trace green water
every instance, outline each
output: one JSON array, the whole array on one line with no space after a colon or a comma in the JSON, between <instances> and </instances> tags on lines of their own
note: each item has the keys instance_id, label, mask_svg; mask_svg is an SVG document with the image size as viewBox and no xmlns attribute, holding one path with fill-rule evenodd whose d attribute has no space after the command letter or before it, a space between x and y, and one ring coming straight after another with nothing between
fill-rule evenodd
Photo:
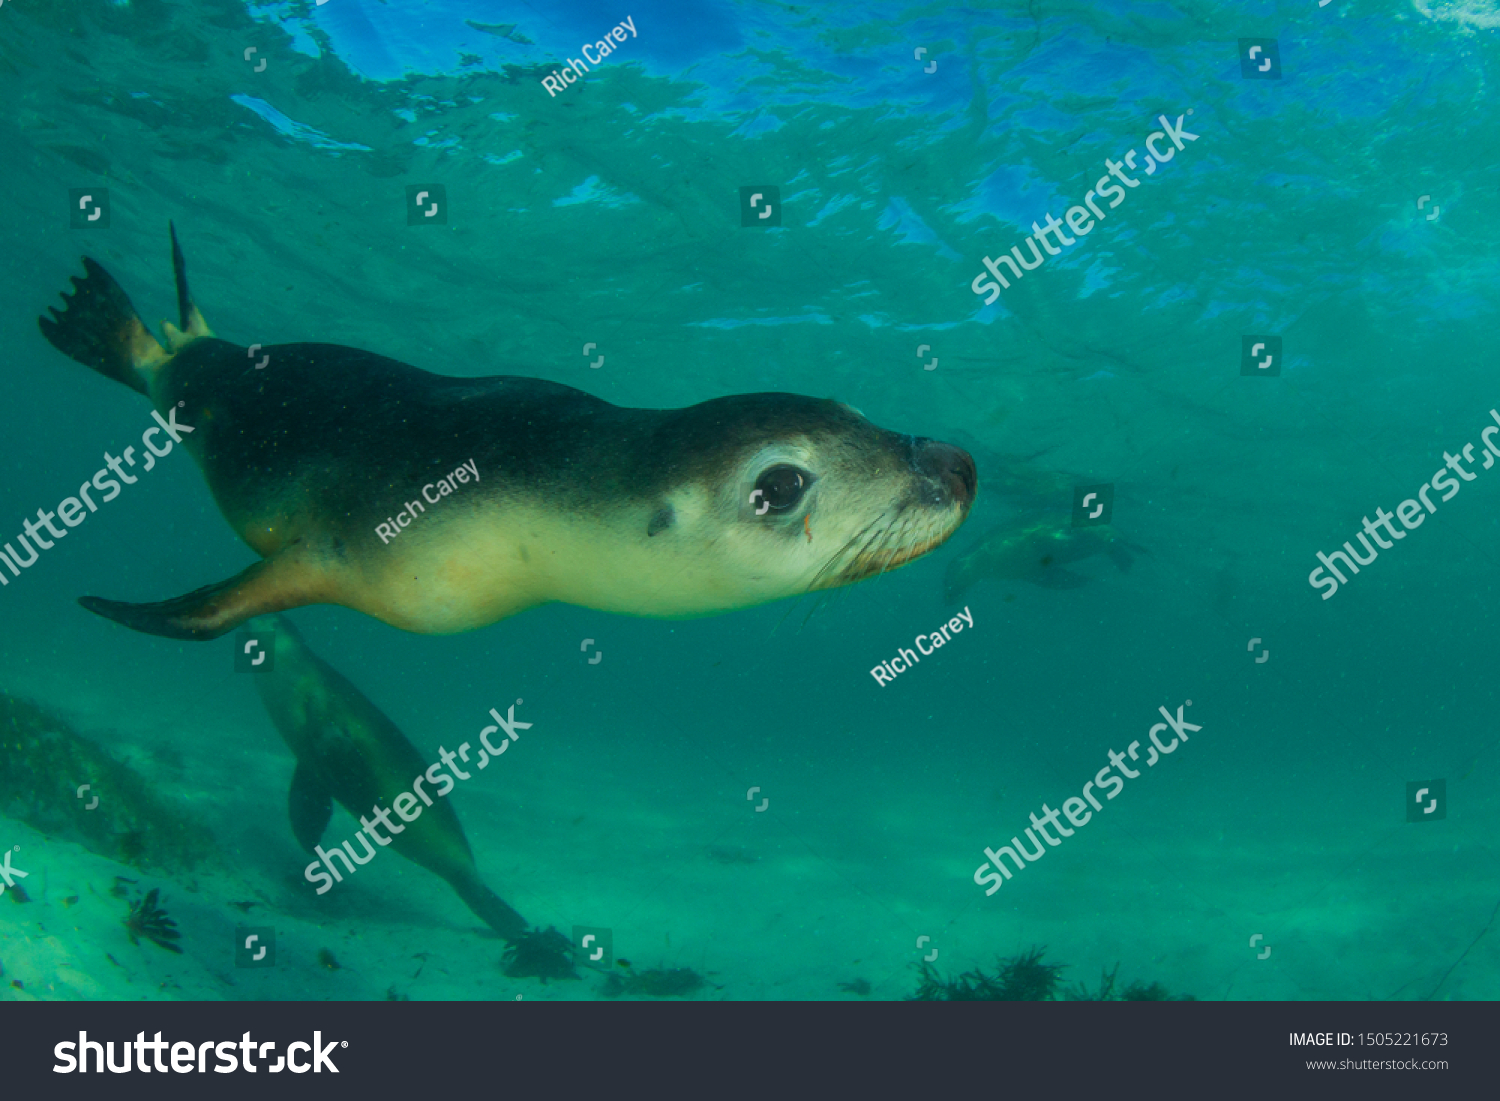
<instances>
[{"instance_id":1,"label":"green water","mask_svg":"<svg viewBox=\"0 0 1500 1101\"><path fill-rule=\"evenodd\" d=\"M551 604L468 634L424 638L335 606L290 613L311 646L359 687L431 761L522 697L530 736L452 796L484 880L540 928L605 927L632 968L691 968L707 980L697 998L902 998L916 991L921 961L951 975L1042 944L1072 982L1107 970L1202 998L1488 999L1500 995L1500 854L1493 600L1500 476L1481 468L1481 435L1500 399L1493 372L1496 110L1486 85L1499 61L1494 4L981 4L962 9L724 4L627 9L441 4L394 13L372 0L254 9L230 0L9 0L0 9L3 434L0 539L57 502L153 423L144 400L52 350L33 322L91 254L122 283L147 321L176 315L166 222L182 235L196 300L217 335L241 345L323 340L371 350L444 375L535 375L629 406L665 408L761 390L840 398L881 426L965 447L980 472L975 510L947 547L839 593L674 623ZM79 595L154 602L224 579L253 562L186 455L175 452L0 590L0 688L60 715L211 837L213 855L191 868L155 868L80 828L32 825L15 793L0 818L29 902L0 901L4 998L597 998L604 982L506 977L498 941L433 875L389 853L321 897L307 884L285 807L294 762L225 640L183 643L131 632L78 608ZM963 596L975 623L885 686L869 670L958 614L942 597L948 563L1031 508L1070 524L1071 486L1113 485L1113 528L1138 549L1128 571L1100 555L1067 565L1089 581L1071 588L992 576ZM1187 699L1199 731L990 897L972 878L985 857L1082 786ZM985 304L970 282L1049 214L1060 218L1167 117L1196 136L1073 244ZM1326 601L1308 574L1381 508L1392 513L1468 443L1475 473ZM640 35L555 97L538 79L630 14ZM128 902L155 886L182 933L180 955L126 935ZM276 967L236 967L237 926L276 929ZM781 227L741 226L740 187L779 187ZM1276 39L1281 79L1242 77L1239 38ZM1443 820L1406 821L1407 782L1445 780ZM1282 338L1278 377L1240 375L1246 335ZM445 188L445 223L408 225L408 186ZM108 190L108 226L70 226L70 192ZM488 33L461 49L437 33L464 21L515 25L530 45ZM60 799L88 777L38 777ZM350 837L358 824L336 810L328 838Z\"/></svg>"}]
</instances>

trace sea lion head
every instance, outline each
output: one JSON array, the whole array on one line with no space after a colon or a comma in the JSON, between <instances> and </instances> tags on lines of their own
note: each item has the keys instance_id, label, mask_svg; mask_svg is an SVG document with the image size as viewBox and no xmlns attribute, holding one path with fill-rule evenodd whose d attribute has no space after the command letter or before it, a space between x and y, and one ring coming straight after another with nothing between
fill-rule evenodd
<instances>
[{"instance_id":1,"label":"sea lion head","mask_svg":"<svg viewBox=\"0 0 1500 1101\"><path fill-rule=\"evenodd\" d=\"M893 569L943 544L967 517L978 487L973 458L956 446L881 429L846 403L791 394L769 393L720 398L666 414L648 450L659 471L646 529L653 543L684 556L684 569L721 578L729 608L800 593L841 586Z\"/></svg>"}]
</instances>

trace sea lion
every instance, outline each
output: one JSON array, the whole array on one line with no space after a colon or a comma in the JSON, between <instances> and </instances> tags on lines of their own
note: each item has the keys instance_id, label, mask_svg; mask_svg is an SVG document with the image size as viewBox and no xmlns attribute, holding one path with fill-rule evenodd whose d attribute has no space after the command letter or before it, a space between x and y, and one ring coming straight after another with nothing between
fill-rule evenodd
<instances>
[{"instance_id":1,"label":"sea lion","mask_svg":"<svg viewBox=\"0 0 1500 1101\"><path fill-rule=\"evenodd\" d=\"M447 378L353 347L307 343L244 348L214 337L189 296L182 252L171 232L181 329L164 323L165 347L147 330L119 285L90 257L63 310L38 319L43 335L62 352L147 396L195 458L224 517L264 560L223 582L160 603L132 604L84 596L82 606L139 631L177 639L213 639L253 616L313 603L342 604L414 633L453 633L474 629L550 600L642 616L689 617L715 614L801 593L844 585L896 568L944 543L966 518L978 485L972 457L952 445L882 430L844 403L783 393L730 396L675 410L621 408L561 384L523 377Z\"/></svg>"},{"instance_id":2,"label":"sea lion","mask_svg":"<svg viewBox=\"0 0 1500 1101\"><path fill-rule=\"evenodd\" d=\"M1025 455L1001 452L981 453L987 469L986 486L987 494L1001 497L1018 510L1033 512L1047 511L1058 502L1070 500L1074 486L1090 479L1077 474L1038 466L1035 461L1051 451L1050 446Z\"/></svg>"},{"instance_id":3,"label":"sea lion","mask_svg":"<svg viewBox=\"0 0 1500 1101\"><path fill-rule=\"evenodd\" d=\"M955 604L974 583L987 577L1029 581L1043 587L1059 589L1075 588L1089 582L1087 576L1063 569L1061 565L1106 553L1123 572L1134 562L1117 533L1107 525L1072 527L1069 517L1020 515L986 534L974 547L950 562L945 575L945 600Z\"/></svg>"},{"instance_id":4,"label":"sea lion","mask_svg":"<svg viewBox=\"0 0 1500 1101\"><path fill-rule=\"evenodd\" d=\"M509 941L516 941L528 931L525 920L481 881L461 825L441 786L446 774L434 781L428 763L394 723L350 681L311 651L286 617L270 616L253 620L252 630L275 632L273 669L254 676L263 704L297 762L289 794L289 813L293 835L308 853L319 857L304 873L310 883L321 884L319 895L331 888L341 862L349 875L388 843L395 852L446 880L470 909ZM317 851L331 817L334 799L364 825L355 842L333 847L326 855ZM394 800L424 776L438 798L424 796L425 808L408 794L417 818L398 822L389 814Z\"/></svg>"}]
</instances>

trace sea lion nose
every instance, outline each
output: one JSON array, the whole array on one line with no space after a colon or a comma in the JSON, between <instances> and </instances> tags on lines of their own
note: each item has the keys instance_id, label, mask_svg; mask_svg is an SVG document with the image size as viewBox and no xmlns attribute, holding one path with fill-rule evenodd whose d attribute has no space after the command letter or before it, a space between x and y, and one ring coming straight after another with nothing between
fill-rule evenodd
<instances>
[{"instance_id":1,"label":"sea lion nose","mask_svg":"<svg viewBox=\"0 0 1500 1101\"><path fill-rule=\"evenodd\" d=\"M966 509L972 505L977 492L977 470L972 457L964 450L955 446L926 438L914 438L913 443L913 466L920 472L936 480L944 489L950 499Z\"/></svg>"}]
</instances>

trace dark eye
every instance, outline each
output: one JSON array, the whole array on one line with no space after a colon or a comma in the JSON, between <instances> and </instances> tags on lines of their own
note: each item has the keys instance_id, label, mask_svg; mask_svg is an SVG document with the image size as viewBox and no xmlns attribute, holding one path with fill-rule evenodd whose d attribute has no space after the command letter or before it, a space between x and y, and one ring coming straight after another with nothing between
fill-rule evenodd
<instances>
[{"instance_id":1,"label":"dark eye","mask_svg":"<svg viewBox=\"0 0 1500 1101\"><path fill-rule=\"evenodd\" d=\"M809 473L791 465L781 464L769 468L760 475L749 501L759 514L769 510L779 511L793 507L802 499L813 480Z\"/></svg>"}]
</instances>

